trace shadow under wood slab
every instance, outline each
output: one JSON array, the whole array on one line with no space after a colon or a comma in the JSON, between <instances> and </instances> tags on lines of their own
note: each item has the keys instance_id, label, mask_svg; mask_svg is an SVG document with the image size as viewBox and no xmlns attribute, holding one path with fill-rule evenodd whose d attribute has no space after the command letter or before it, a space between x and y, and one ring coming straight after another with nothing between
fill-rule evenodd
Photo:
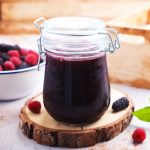
<instances>
[{"instance_id":1,"label":"shadow under wood slab","mask_svg":"<svg viewBox=\"0 0 150 150\"><path fill-rule=\"evenodd\" d=\"M115 113L113 113L111 107L113 102L118 99L127 95L117 90L113 89L111 89L111 101L109 109L106 111L102 118L95 122L91 124L80 126L64 124L56 121L50 116L49 116L44 107L43 102L42 95L35 97L34 99L38 100L41 102L42 106L40 114L35 114L30 111L27 107L28 100L21 110L19 117L20 119L19 124L22 131L27 137L33 139L38 143L45 145L60 147L85 147L94 145L99 142L107 141L113 138L122 132L130 123L132 117L132 113L134 109L133 103L131 99L129 97L129 106L125 110Z\"/></svg>"}]
</instances>

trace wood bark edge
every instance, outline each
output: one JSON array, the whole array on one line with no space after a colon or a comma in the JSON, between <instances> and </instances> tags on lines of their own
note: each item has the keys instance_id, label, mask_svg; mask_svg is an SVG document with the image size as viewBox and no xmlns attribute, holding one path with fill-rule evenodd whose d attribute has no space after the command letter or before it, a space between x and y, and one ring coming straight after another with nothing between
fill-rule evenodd
<instances>
[{"instance_id":1,"label":"wood bark edge","mask_svg":"<svg viewBox=\"0 0 150 150\"><path fill-rule=\"evenodd\" d=\"M97 143L106 141L110 140L116 136L120 133L124 131L125 128L129 125L132 118L132 112L134 111L134 107L132 101L130 101L130 106L129 104L130 109L129 110L122 118L117 121L114 122L114 124L110 124L107 126L98 128L88 129L82 129L81 127L81 131L57 130L52 129L44 127L41 126L29 119L27 115L25 109L26 111L27 102L25 105L21 110L20 114L19 115L19 125L23 132L27 137L32 139L36 141L37 143L50 146L61 147L66 147L75 148L91 146L95 145Z\"/></svg>"}]
</instances>

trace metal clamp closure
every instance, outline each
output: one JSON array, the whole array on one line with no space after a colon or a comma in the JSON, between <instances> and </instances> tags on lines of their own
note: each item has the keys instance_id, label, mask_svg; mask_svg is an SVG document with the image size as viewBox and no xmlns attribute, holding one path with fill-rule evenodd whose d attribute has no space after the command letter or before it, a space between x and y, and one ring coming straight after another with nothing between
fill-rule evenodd
<instances>
[{"instance_id":1,"label":"metal clamp closure","mask_svg":"<svg viewBox=\"0 0 150 150\"><path fill-rule=\"evenodd\" d=\"M100 33L98 34L106 35L108 37L109 41L108 47L105 48L104 51L107 52L113 53L115 50L120 48L120 44L118 36L118 33L114 30L109 28L105 28L106 32L107 33Z\"/></svg>"},{"instance_id":2,"label":"metal clamp closure","mask_svg":"<svg viewBox=\"0 0 150 150\"><path fill-rule=\"evenodd\" d=\"M40 55L38 61L38 70L40 70L40 58L43 57L43 53L45 56L45 53L42 47L41 38L42 40L42 34L43 24L45 21L46 20L42 17L40 18L39 18L34 21L34 25L40 30L40 38L37 40L39 53Z\"/></svg>"}]
</instances>

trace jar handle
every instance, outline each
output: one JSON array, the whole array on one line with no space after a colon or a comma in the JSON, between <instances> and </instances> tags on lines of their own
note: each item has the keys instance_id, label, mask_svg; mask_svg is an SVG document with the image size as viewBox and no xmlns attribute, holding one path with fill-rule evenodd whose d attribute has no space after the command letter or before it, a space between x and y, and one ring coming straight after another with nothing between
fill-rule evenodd
<instances>
[{"instance_id":1,"label":"jar handle","mask_svg":"<svg viewBox=\"0 0 150 150\"><path fill-rule=\"evenodd\" d=\"M42 56L43 52L45 55L45 52L43 51L41 42L42 34L43 23L45 22L45 19L42 17L39 18L34 21L35 28L36 26L40 31L40 37L37 41L38 45L38 50L40 55L38 61L38 72L40 69L40 59L43 55Z\"/></svg>"},{"instance_id":2,"label":"jar handle","mask_svg":"<svg viewBox=\"0 0 150 150\"><path fill-rule=\"evenodd\" d=\"M106 48L105 49L106 53L107 52L113 53L115 50L120 48L120 44L117 31L113 29L108 28L104 28L104 30L109 31L105 33L98 33L101 34L108 36L109 40L109 46ZM114 39L112 35L113 35L114 33L115 37Z\"/></svg>"},{"instance_id":3,"label":"jar handle","mask_svg":"<svg viewBox=\"0 0 150 150\"><path fill-rule=\"evenodd\" d=\"M45 23L45 18L41 17L39 18L34 21L34 25L39 29L41 29L43 26L44 21ZM40 23L41 23L41 24L40 25Z\"/></svg>"}]
</instances>

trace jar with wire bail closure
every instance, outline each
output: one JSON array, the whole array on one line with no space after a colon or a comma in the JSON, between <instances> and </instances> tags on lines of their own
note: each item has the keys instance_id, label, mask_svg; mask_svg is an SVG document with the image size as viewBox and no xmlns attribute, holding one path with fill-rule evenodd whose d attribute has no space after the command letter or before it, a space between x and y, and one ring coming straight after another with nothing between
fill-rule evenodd
<instances>
[{"instance_id":1,"label":"jar with wire bail closure","mask_svg":"<svg viewBox=\"0 0 150 150\"><path fill-rule=\"evenodd\" d=\"M108 72L106 58L106 52L112 53L120 47L118 37L116 31L112 29L106 29L103 21L91 18L85 17L59 17L47 20L43 18L37 19L34 23L40 30L40 37L38 41L39 50L41 54L46 54L46 59L45 78L44 82L43 95L44 105L48 113L55 119L62 122L74 124L84 124L91 123L98 120L105 112L109 106L110 100L110 85L108 76Z\"/></svg>"}]
</instances>

